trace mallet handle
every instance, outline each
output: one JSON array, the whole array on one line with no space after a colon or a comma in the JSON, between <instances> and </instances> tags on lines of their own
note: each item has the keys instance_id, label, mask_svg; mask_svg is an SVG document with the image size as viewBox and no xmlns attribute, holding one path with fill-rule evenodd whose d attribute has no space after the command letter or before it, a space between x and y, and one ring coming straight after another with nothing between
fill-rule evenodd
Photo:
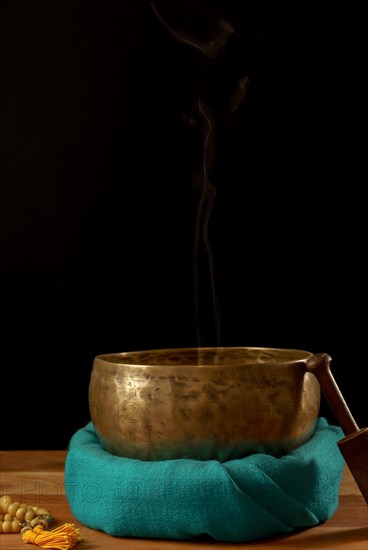
<instances>
[{"instance_id":1,"label":"mallet handle","mask_svg":"<svg viewBox=\"0 0 368 550\"><path fill-rule=\"evenodd\" d=\"M321 354L317 354L307 360L306 365L307 370L315 375L319 382L325 396L337 420L346 436L360 430L354 419L334 378L330 370L330 364L331 358L328 354L322 353Z\"/></svg>"}]
</instances>

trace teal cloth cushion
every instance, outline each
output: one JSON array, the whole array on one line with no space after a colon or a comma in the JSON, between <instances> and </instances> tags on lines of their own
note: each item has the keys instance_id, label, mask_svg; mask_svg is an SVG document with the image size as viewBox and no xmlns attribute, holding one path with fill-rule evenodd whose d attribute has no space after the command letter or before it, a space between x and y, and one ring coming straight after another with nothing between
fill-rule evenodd
<instances>
[{"instance_id":1,"label":"teal cloth cushion","mask_svg":"<svg viewBox=\"0 0 368 550\"><path fill-rule=\"evenodd\" d=\"M320 418L312 438L299 448L280 458L262 454L256 454L226 462L181 459L151 462L113 456L100 447L92 422L72 436L66 461L65 478L66 493L72 512L79 521L87 526L115 536L184 539L206 534L220 541L242 542L290 532L298 528L313 526L330 518L337 508L339 488L343 469L343 459L335 442L343 436L340 428L329 425L324 418Z\"/></svg>"}]
</instances>

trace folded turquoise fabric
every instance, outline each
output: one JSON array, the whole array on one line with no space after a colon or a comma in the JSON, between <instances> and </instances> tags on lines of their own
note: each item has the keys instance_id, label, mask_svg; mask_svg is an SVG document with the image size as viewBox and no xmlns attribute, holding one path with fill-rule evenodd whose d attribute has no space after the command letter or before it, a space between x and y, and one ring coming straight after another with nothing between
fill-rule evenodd
<instances>
[{"instance_id":1,"label":"folded turquoise fabric","mask_svg":"<svg viewBox=\"0 0 368 550\"><path fill-rule=\"evenodd\" d=\"M337 508L343 461L335 441L344 436L340 428L329 425L324 418L320 418L312 438L299 448L280 458L262 454L256 454L222 463L184 459L150 462L118 457L108 453L100 446L92 422L72 436L66 461L65 476L66 493L73 514L83 524L115 536L184 539L206 534L219 541L242 542L290 532L294 529L313 526L330 518Z\"/></svg>"}]
</instances>

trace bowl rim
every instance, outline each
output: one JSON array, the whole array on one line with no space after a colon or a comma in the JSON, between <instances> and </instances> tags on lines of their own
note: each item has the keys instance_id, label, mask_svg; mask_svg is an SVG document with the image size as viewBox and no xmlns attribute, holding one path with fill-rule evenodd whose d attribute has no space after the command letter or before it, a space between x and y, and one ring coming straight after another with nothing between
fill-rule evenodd
<instances>
[{"instance_id":1,"label":"bowl rim","mask_svg":"<svg viewBox=\"0 0 368 550\"><path fill-rule=\"evenodd\" d=\"M254 346L208 346L204 347L157 348L111 353L99 354L94 357L94 364L102 363L102 364L118 366L142 368L172 368L179 367L184 369L191 368L204 368L208 369L215 368L227 368L248 365L258 365L285 366L299 364L304 364L308 358L312 357L314 353L306 350L290 348L281 348ZM170 364L160 363L139 362L123 361L124 357L137 356L147 354L155 354L164 353L169 355L184 352L197 352L198 355L202 352L229 351L246 350L254 352L282 352L286 354L290 354L290 359L275 359L267 361L255 362L249 361L246 363L240 360L238 362L214 364L198 364L198 362L191 364L174 363Z\"/></svg>"}]
</instances>

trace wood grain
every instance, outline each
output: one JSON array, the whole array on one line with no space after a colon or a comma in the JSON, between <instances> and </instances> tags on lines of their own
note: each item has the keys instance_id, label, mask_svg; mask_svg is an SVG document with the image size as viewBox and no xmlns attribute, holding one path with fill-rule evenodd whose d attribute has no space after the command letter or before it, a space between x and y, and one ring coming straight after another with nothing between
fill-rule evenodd
<instances>
[{"instance_id":1,"label":"wood grain","mask_svg":"<svg viewBox=\"0 0 368 550\"><path fill-rule=\"evenodd\" d=\"M345 469L341 486L339 508L331 519L322 525L290 534L248 543L233 544L217 542L207 538L194 541L180 541L128 538L121 539L112 537L79 524L72 515L66 500L63 482L66 451L0 451L0 494L7 493L18 500L47 507L56 520L54 527L68 521L80 526L84 539L75 549L92 550L97 549L114 550L184 550L188 548L194 550L212 550L216 548L223 550L249 550L253 549L262 550L300 549L368 550L368 509L349 470ZM9 550L26 548L18 535L8 535L0 534L0 550Z\"/></svg>"}]
</instances>

